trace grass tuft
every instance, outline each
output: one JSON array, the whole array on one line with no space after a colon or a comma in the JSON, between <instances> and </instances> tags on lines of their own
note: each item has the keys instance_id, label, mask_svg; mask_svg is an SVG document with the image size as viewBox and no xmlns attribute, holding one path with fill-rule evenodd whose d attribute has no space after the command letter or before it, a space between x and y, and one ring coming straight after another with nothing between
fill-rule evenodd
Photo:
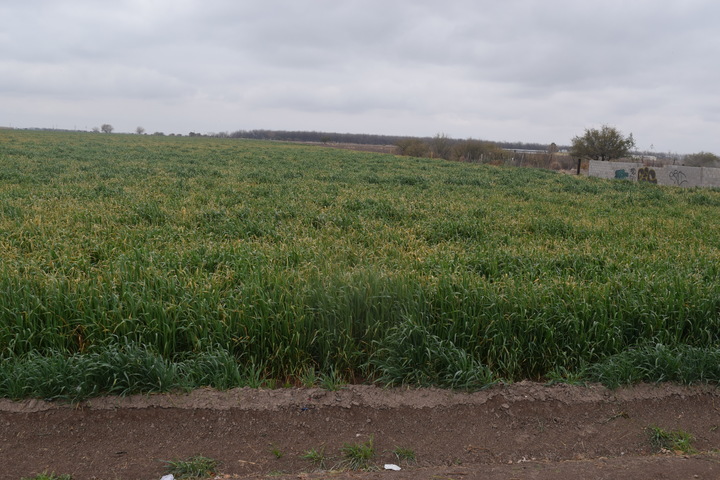
<instances>
[{"instance_id":1,"label":"grass tuft","mask_svg":"<svg viewBox=\"0 0 720 480\"><path fill-rule=\"evenodd\" d=\"M63 474L57 475L59 474L49 473L45 472L31 477L24 477L20 480L72 480L72 476L68 474Z\"/></svg>"},{"instance_id":2,"label":"grass tuft","mask_svg":"<svg viewBox=\"0 0 720 480\"><path fill-rule=\"evenodd\" d=\"M399 461L414 462L416 461L416 456L414 450L408 448L400 447L396 447L393 451L394 454Z\"/></svg>"},{"instance_id":3,"label":"grass tuft","mask_svg":"<svg viewBox=\"0 0 720 480\"><path fill-rule=\"evenodd\" d=\"M324 451L324 447L318 448L320 449L312 448L306 451L300 458L307 460L311 462L313 466L319 469L324 469L326 465L326 456Z\"/></svg>"},{"instance_id":4,"label":"grass tuft","mask_svg":"<svg viewBox=\"0 0 720 480\"><path fill-rule=\"evenodd\" d=\"M330 391L337 391L343 388L347 383L341 374L335 368L326 374L321 374L319 381L319 385L324 389Z\"/></svg>"},{"instance_id":5,"label":"grass tuft","mask_svg":"<svg viewBox=\"0 0 720 480\"><path fill-rule=\"evenodd\" d=\"M284 452L278 447L276 445L272 445L271 448L271 452L276 459L280 459L284 456Z\"/></svg>"},{"instance_id":6,"label":"grass tuft","mask_svg":"<svg viewBox=\"0 0 720 480\"><path fill-rule=\"evenodd\" d=\"M341 449L341 453L343 458L339 465L340 469L361 470L365 470L371 468L371 462L375 456L375 450L372 437L367 441L362 443L344 444Z\"/></svg>"},{"instance_id":7,"label":"grass tuft","mask_svg":"<svg viewBox=\"0 0 720 480\"><path fill-rule=\"evenodd\" d=\"M656 426L651 426L648 430L651 444L656 451L662 451L664 450L678 453L691 454L697 452L692 445L694 438L691 434L685 431L679 430L668 431Z\"/></svg>"},{"instance_id":8,"label":"grass tuft","mask_svg":"<svg viewBox=\"0 0 720 480\"><path fill-rule=\"evenodd\" d=\"M180 460L166 461L167 465L167 473L173 475L177 480L188 479L195 479L208 478L214 476L217 472L218 463L216 460L202 456L195 456L184 460Z\"/></svg>"}]
</instances>

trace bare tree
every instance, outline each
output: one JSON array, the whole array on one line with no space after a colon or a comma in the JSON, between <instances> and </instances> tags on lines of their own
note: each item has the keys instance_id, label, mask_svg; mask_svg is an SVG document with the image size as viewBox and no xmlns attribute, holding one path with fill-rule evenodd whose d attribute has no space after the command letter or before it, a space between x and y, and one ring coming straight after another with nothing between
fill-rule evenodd
<instances>
[{"instance_id":1,"label":"bare tree","mask_svg":"<svg viewBox=\"0 0 720 480\"><path fill-rule=\"evenodd\" d=\"M112 125L108 124L103 124L101 127L101 131L104 133L112 133L112 132L114 129Z\"/></svg>"},{"instance_id":2,"label":"bare tree","mask_svg":"<svg viewBox=\"0 0 720 480\"><path fill-rule=\"evenodd\" d=\"M144 127L140 126L139 125L136 129L136 133L139 135L143 135L145 132L145 131Z\"/></svg>"},{"instance_id":3,"label":"bare tree","mask_svg":"<svg viewBox=\"0 0 720 480\"><path fill-rule=\"evenodd\" d=\"M441 134L439 133L434 137L430 140L429 144L431 153L433 157L441 158L449 160L451 156L453 143L452 139L443 133Z\"/></svg>"}]
</instances>

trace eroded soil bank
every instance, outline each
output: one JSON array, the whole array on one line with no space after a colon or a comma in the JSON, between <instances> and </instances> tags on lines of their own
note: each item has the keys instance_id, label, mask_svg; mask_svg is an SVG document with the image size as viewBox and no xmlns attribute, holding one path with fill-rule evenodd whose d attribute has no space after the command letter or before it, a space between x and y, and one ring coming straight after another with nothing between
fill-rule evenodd
<instances>
[{"instance_id":1,"label":"eroded soil bank","mask_svg":"<svg viewBox=\"0 0 720 480\"><path fill-rule=\"evenodd\" d=\"M73 480L100 479L159 479L166 471L166 461L200 455L218 460L220 478L394 478L480 479L628 478L720 479L720 456L712 452L720 447L720 392L714 388L644 385L610 391L600 386L581 387L523 382L470 394L431 389L387 389L361 385L349 386L335 392L318 389L238 390L223 392L204 389L187 394L97 398L78 405L64 405L34 400L15 402L0 399L0 479L21 479L44 471L73 474ZM402 471L333 472L343 460L341 447L371 441L376 452L372 465L399 464ZM652 427L689 432L694 438L692 445L700 454L657 453L647 430ZM321 471L303 456L310 449L324 452L325 464ZM398 459L394 452L398 447L415 453L415 462Z\"/></svg>"}]
</instances>

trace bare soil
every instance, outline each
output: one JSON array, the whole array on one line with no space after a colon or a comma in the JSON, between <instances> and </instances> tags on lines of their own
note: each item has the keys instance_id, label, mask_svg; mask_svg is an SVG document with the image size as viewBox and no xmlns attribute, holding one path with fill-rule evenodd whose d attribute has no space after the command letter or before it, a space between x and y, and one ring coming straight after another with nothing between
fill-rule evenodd
<instances>
[{"instance_id":1,"label":"bare soil","mask_svg":"<svg viewBox=\"0 0 720 480\"><path fill-rule=\"evenodd\" d=\"M96 398L74 406L34 400L14 402L0 399L0 479L18 479L46 472L72 475L74 480L101 479L158 479L166 473L167 461L202 455L220 461L216 478L295 479L618 479L720 479L720 391L710 387L683 387L672 385L642 385L612 391L599 386L581 387L523 382L471 394L432 389L388 389L358 384L334 392L319 389L235 390L225 392L203 389L186 394ZM648 427L691 432L696 454L657 450L650 442ZM340 471L342 445L371 441L375 447L374 471ZM301 456L311 449L324 450L326 457L324 469L318 469ZM416 461L399 460L393 452L398 447L414 451ZM385 463L399 464L401 471L385 471Z\"/></svg>"}]
</instances>

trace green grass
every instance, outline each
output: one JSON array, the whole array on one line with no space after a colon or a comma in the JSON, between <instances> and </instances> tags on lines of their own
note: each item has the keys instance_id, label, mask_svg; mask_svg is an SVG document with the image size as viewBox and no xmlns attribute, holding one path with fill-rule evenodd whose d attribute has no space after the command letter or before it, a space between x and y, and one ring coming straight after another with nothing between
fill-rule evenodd
<instances>
[{"instance_id":1,"label":"green grass","mask_svg":"<svg viewBox=\"0 0 720 480\"><path fill-rule=\"evenodd\" d=\"M414 450L408 448L402 447L396 447L393 451L393 453L399 461L412 462L416 462L416 456Z\"/></svg>"},{"instance_id":2,"label":"green grass","mask_svg":"<svg viewBox=\"0 0 720 480\"><path fill-rule=\"evenodd\" d=\"M270 450L273 455L276 459L279 459L283 457L284 456L284 452L278 447L274 445L273 445Z\"/></svg>"},{"instance_id":3,"label":"green grass","mask_svg":"<svg viewBox=\"0 0 720 480\"><path fill-rule=\"evenodd\" d=\"M72 476L67 474L63 474L59 475L52 473L41 473L43 474L36 475L32 477L24 477L20 480L72 480Z\"/></svg>"},{"instance_id":4,"label":"green grass","mask_svg":"<svg viewBox=\"0 0 720 480\"><path fill-rule=\"evenodd\" d=\"M343 378L341 374L337 370L333 370L326 374L322 374L319 379L319 386L326 390L333 391L337 391L343 388L343 387L347 382Z\"/></svg>"},{"instance_id":5,"label":"green grass","mask_svg":"<svg viewBox=\"0 0 720 480\"><path fill-rule=\"evenodd\" d=\"M218 463L216 460L202 456L196 456L183 460L166 461L167 465L167 473L173 475L177 480L188 479L199 479L213 477L217 472Z\"/></svg>"},{"instance_id":6,"label":"green grass","mask_svg":"<svg viewBox=\"0 0 720 480\"><path fill-rule=\"evenodd\" d=\"M326 465L327 458L325 454L324 447L318 448L312 448L306 451L300 458L310 461L312 465L318 469L325 469Z\"/></svg>"},{"instance_id":7,"label":"green grass","mask_svg":"<svg viewBox=\"0 0 720 480\"><path fill-rule=\"evenodd\" d=\"M694 438L690 433L682 430L678 430L668 431L656 426L651 426L648 430L651 444L656 451L664 451L677 452L685 454L698 453L692 445Z\"/></svg>"},{"instance_id":8,"label":"green grass","mask_svg":"<svg viewBox=\"0 0 720 480\"><path fill-rule=\"evenodd\" d=\"M581 178L547 171L409 158L279 143L224 139L34 132L3 130L0 139L0 396L71 399L104 393L123 394L210 385L218 387L305 384L337 388L345 382L374 381L389 385L430 385L475 390L502 380L598 380L609 384L640 381L718 382L713 363L720 337L720 192ZM698 367L675 365L678 352L698 354ZM647 358L637 354L657 345L666 349ZM656 355L662 369L644 364Z\"/></svg>"},{"instance_id":9,"label":"green grass","mask_svg":"<svg viewBox=\"0 0 720 480\"><path fill-rule=\"evenodd\" d=\"M610 356L591 366L585 376L586 379L597 381L613 388L624 385L642 382L664 382L668 381L682 384L705 383L720 384L720 348L704 347L694 347L686 345L680 345L669 347L662 344L657 344L635 348Z\"/></svg>"},{"instance_id":10,"label":"green grass","mask_svg":"<svg viewBox=\"0 0 720 480\"><path fill-rule=\"evenodd\" d=\"M314 366L310 366L305 368L305 370L301 371L299 375L299 382L302 387L308 388L315 387L318 383L322 377L318 375L317 371L315 370Z\"/></svg>"},{"instance_id":11,"label":"green grass","mask_svg":"<svg viewBox=\"0 0 720 480\"><path fill-rule=\"evenodd\" d=\"M338 467L342 469L359 470L365 470L371 467L371 463L375 456L375 450L372 436L367 442L344 444L341 450L342 459Z\"/></svg>"},{"instance_id":12,"label":"green grass","mask_svg":"<svg viewBox=\"0 0 720 480\"><path fill-rule=\"evenodd\" d=\"M29 354L21 358L10 359L0 365L0 395L16 399L34 397L52 400L64 400L77 401L93 396L113 394L123 396L136 393L151 393L181 390L186 391L204 386L210 386L221 389L245 386L258 387L264 384L260 368L251 363L243 365L225 351L205 352L188 355L182 360L170 361L146 348L133 344L98 347L93 352L69 356Z\"/></svg>"}]
</instances>

